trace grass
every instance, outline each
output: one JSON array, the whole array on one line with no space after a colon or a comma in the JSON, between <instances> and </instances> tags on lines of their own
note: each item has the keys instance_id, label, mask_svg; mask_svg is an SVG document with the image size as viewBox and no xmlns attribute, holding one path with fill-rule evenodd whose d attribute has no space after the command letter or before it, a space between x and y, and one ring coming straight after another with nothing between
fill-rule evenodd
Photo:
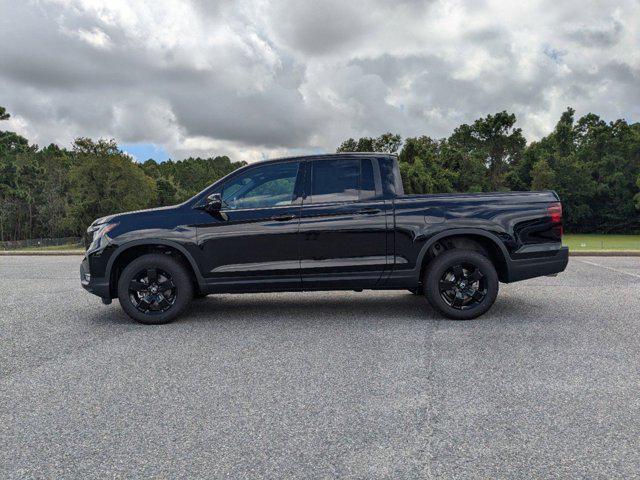
<instances>
[{"instance_id":1,"label":"grass","mask_svg":"<svg viewBox=\"0 0 640 480\"><path fill-rule=\"evenodd\" d=\"M636 251L640 250L640 235L614 235L592 234L568 234L563 236L563 244L569 246L570 250L579 251L600 251L604 250L619 251Z\"/></svg>"},{"instance_id":2,"label":"grass","mask_svg":"<svg viewBox=\"0 0 640 480\"><path fill-rule=\"evenodd\" d=\"M40 246L22 247L14 249L3 249L3 251L31 251L35 252L42 251L59 251L80 250L84 250L84 247L82 245L74 244L65 244L67 245L47 246Z\"/></svg>"}]
</instances>

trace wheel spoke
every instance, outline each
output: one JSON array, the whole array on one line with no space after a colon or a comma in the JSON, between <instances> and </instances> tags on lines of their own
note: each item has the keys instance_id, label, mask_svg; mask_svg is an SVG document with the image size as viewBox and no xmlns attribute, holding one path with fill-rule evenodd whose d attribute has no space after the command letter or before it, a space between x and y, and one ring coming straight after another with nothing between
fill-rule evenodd
<instances>
[{"instance_id":1,"label":"wheel spoke","mask_svg":"<svg viewBox=\"0 0 640 480\"><path fill-rule=\"evenodd\" d=\"M159 295L159 299L157 303L159 309L164 309L171 305L167 299L162 295Z\"/></svg>"},{"instance_id":2,"label":"wheel spoke","mask_svg":"<svg viewBox=\"0 0 640 480\"><path fill-rule=\"evenodd\" d=\"M158 282L157 281L157 270L154 268L150 268L146 270L146 274L148 279L149 284Z\"/></svg>"},{"instance_id":3,"label":"wheel spoke","mask_svg":"<svg viewBox=\"0 0 640 480\"><path fill-rule=\"evenodd\" d=\"M151 305L147 296L140 298L140 300L138 306L138 308L143 310L145 311L150 309Z\"/></svg>"},{"instance_id":4,"label":"wheel spoke","mask_svg":"<svg viewBox=\"0 0 640 480\"><path fill-rule=\"evenodd\" d=\"M449 290L453 288L455 284L455 282L447 280L440 280L439 284L441 291L445 291Z\"/></svg>"},{"instance_id":5,"label":"wheel spoke","mask_svg":"<svg viewBox=\"0 0 640 480\"><path fill-rule=\"evenodd\" d=\"M462 266L458 264L453 266L452 269L454 276L457 281L461 280L464 276Z\"/></svg>"},{"instance_id":6,"label":"wheel spoke","mask_svg":"<svg viewBox=\"0 0 640 480\"><path fill-rule=\"evenodd\" d=\"M129 287L133 290L138 292L145 291L148 289L148 285L144 283L134 279L135 280L131 280Z\"/></svg>"},{"instance_id":7,"label":"wheel spoke","mask_svg":"<svg viewBox=\"0 0 640 480\"><path fill-rule=\"evenodd\" d=\"M472 283L480 280L483 276L482 272L477 268L475 268L475 269L472 273L467 276L467 280Z\"/></svg>"},{"instance_id":8,"label":"wheel spoke","mask_svg":"<svg viewBox=\"0 0 640 480\"><path fill-rule=\"evenodd\" d=\"M479 290L476 290L471 296L471 298L477 302L478 302L482 301L484 297L484 293Z\"/></svg>"},{"instance_id":9,"label":"wheel spoke","mask_svg":"<svg viewBox=\"0 0 640 480\"><path fill-rule=\"evenodd\" d=\"M457 291L451 303L451 306L455 308L460 308L460 307L462 304L463 300L461 296L460 297Z\"/></svg>"},{"instance_id":10,"label":"wheel spoke","mask_svg":"<svg viewBox=\"0 0 640 480\"><path fill-rule=\"evenodd\" d=\"M129 283L130 300L137 310L147 315L158 315L168 310L174 305L176 298L177 288L170 274L161 269L153 267L141 269L132 279Z\"/></svg>"}]
</instances>

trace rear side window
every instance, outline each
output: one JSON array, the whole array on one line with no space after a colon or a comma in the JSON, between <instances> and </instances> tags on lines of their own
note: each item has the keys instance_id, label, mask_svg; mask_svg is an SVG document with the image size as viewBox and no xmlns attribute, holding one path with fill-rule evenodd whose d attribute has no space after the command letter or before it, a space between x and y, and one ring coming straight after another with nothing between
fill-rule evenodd
<instances>
[{"instance_id":1,"label":"rear side window","mask_svg":"<svg viewBox=\"0 0 640 480\"><path fill-rule=\"evenodd\" d=\"M373 198L376 196L375 181L373 166L371 159L362 159L361 162L360 190L359 199L362 200Z\"/></svg>"},{"instance_id":2,"label":"rear side window","mask_svg":"<svg viewBox=\"0 0 640 480\"><path fill-rule=\"evenodd\" d=\"M311 197L310 202L316 203L363 200L375 198L377 194L373 160L366 159L341 159L316 161L312 163L311 182Z\"/></svg>"},{"instance_id":3,"label":"rear side window","mask_svg":"<svg viewBox=\"0 0 640 480\"><path fill-rule=\"evenodd\" d=\"M312 183L311 194L313 203L317 203L343 201L353 201L358 199L358 189L360 173L360 160L341 160L325 160L312 162Z\"/></svg>"},{"instance_id":4,"label":"rear side window","mask_svg":"<svg viewBox=\"0 0 640 480\"><path fill-rule=\"evenodd\" d=\"M378 159L378 162L380 169L382 184L382 190L385 197L402 196L404 193L402 181L397 163L393 158L383 157Z\"/></svg>"}]
</instances>

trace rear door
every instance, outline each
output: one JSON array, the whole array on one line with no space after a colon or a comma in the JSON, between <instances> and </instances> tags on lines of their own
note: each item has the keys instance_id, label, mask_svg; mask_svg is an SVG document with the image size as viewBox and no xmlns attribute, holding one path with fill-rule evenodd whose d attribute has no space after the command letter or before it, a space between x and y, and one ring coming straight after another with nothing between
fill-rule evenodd
<instances>
[{"instance_id":1,"label":"rear door","mask_svg":"<svg viewBox=\"0 0 640 480\"><path fill-rule=\"evenodd\" d=\"M391 207L383 200L379 170L376 158L348 157L339 157L309 161L306 168L305 192L301 212L300 228L301 240L301 275L304 289L346 288L365 288L375 286L387 264L387 209Z\"/></svg>"}]
</instances>

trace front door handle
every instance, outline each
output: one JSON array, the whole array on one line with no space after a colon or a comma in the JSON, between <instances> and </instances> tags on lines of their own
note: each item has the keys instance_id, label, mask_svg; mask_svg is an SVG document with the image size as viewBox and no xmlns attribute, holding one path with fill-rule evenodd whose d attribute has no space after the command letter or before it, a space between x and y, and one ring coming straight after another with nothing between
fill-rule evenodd
<instances>
[{"instance_id":1,"label":"front door handle","mask_svg":"<svg viewBox=\"0 0 640 480\"><path fill-rule=\"evenodd\" d=\"M357 211L356 214L361 215L372 215L377 214L381 212L381 210L377 208L364 208L362 209Z\"/></svg>"},{"instance_id":2,"label":"front door handle","mask_svg":"<svg viewBox=\"0 0 640 480\"><path fill-rule=\"evenodd\" d=\"M281 215L278 215L271 217L271 220L276 221L288 221L292 220L296 218L296 215L290 214L285 214Z\"/></svg>"}]
</instances>

